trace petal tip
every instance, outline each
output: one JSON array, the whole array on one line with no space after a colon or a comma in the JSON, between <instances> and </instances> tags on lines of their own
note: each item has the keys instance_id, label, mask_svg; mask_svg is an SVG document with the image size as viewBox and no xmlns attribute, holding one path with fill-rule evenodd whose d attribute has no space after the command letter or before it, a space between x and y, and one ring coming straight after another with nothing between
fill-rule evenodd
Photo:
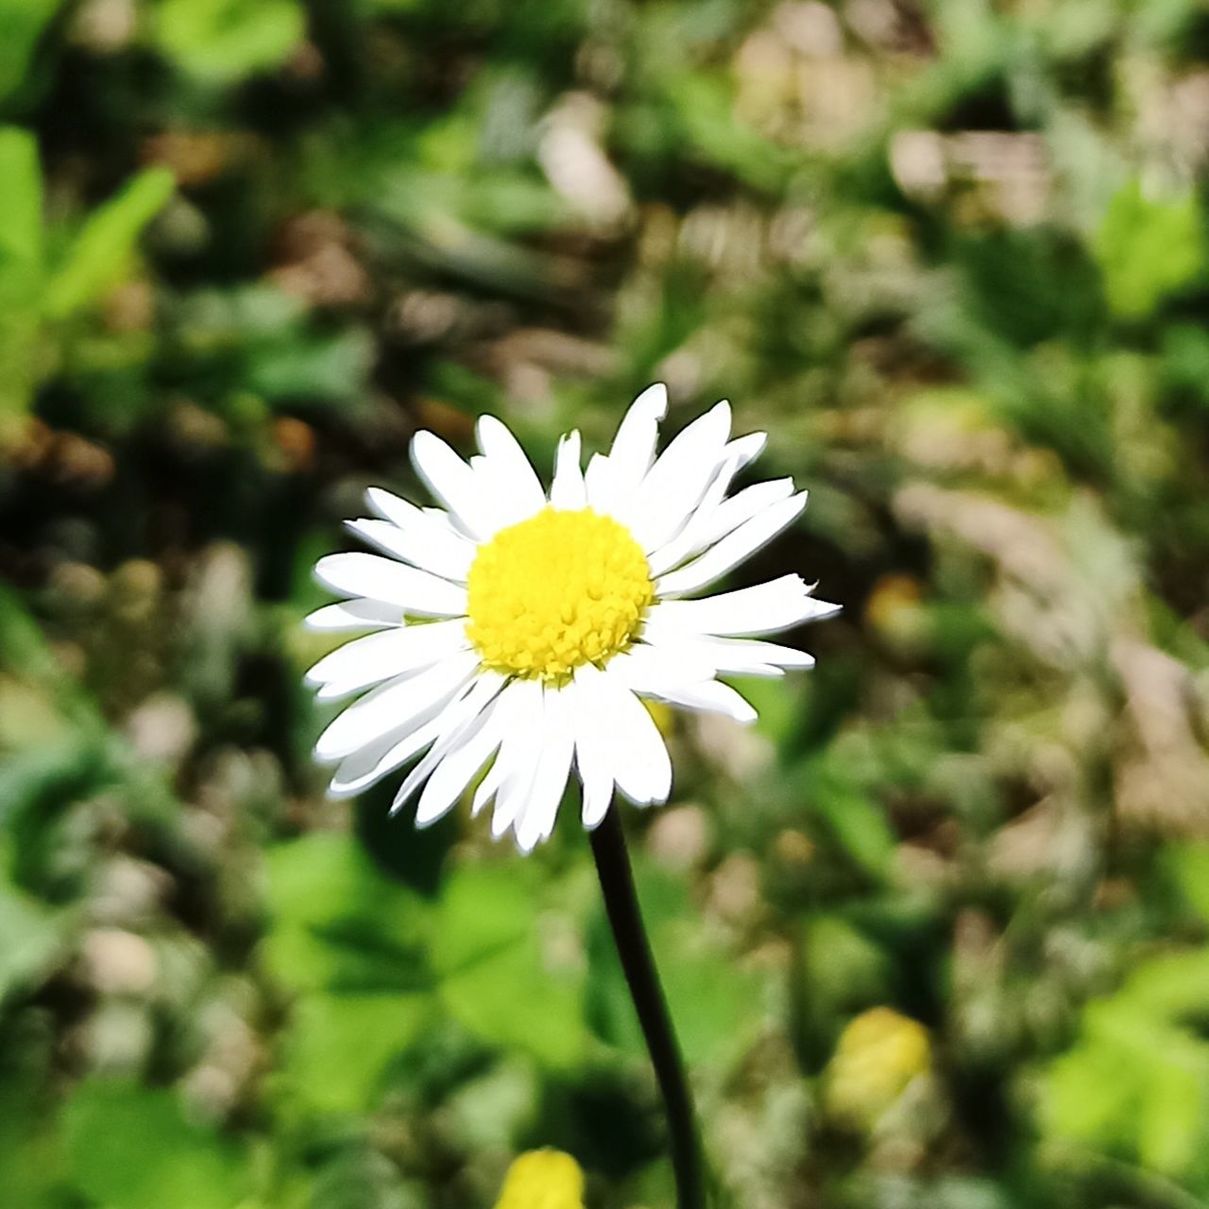
<instances>
[{"instance_id":1,"label":"petal tip","mask_svg":"<svg viewBox=\"0 0 1209 1209\"><path fill-rule=\"evenodd\" d=\"M668 406L668 392L666 384L662 382L654 382L648 386L635 397L633 407L641 404L644 410L648 409L653 419L660 420L666 417Z\"/></svg>"}]
</instances>

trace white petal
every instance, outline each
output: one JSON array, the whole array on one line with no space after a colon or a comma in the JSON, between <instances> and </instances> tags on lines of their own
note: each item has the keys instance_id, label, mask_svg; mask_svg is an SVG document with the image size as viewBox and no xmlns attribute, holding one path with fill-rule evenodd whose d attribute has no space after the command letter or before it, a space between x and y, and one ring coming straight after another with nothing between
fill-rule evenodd
<instances>
[{"instance_id":1,"label":"white petal","mask_svg":"<svg viewBox=\"0 0 1209 1209\"><path fill-rule=\"evenodd\" d=\"M591 456L584 474L587 503L596 511L607 514L612 508L614 496L612 489L612 469L607 456L598 453Z\"/></svg>"},{"instance_id":2,"label":"white petal","mask_svg":"<svg viewBox=\"0 0 1209 1209\"><path fill-rule=\"evenodd\" d=\"M734 447L748 438L743 438L727 446L728 451L705 492L698 506L687 519L684 525L672 539L651 553L648 559L652 575L662 575L705 548L714 539L708 536L714 527L713 520L718 509L722 506L726 493L742 464L742 451L736 451ZM787 479L788 488L783 495L792 494L792 481Z\"/></svg>"},{"instance_id":3,"label":"white petal","mask_svg":"<svg viewBox=\"0 0 1209 1209\"><path fill-rule=\"evenodd\" d=\"M635 695L615 678L585 663L577 672L583 691L588 695L592 712L602 719L602 735L606 742L614 779L619 790L636 805L665 802L670 792L672 772L670 758L663 740L650 714Z\"/></svg>"},{"instance_id":4,"label":"white petal","mask_svg":"<svg viewBox=\"0 0 1209 1209\"><path fill-rule=\"evenodd\" d=\"M509 760L515 752L517 736L523 736L532 730L536 711L540 706L540 686L536 681L512 679L502 691L497 708L497 721L501 734L501 750L486 776L476 789L472 804L472 816L477 816L499 787L508 769Z\"/></svg>"},{"instance_id":5,"label":"white petal","mask_svg":"<svg viewBox=\"0 0 1209 1209\"><path fill-rule=\"evenodd\" d=\"M555 469L549 500L554 508L564 510L578 510L586 507L587 499L584 475L581 466L581 439L578 431L573 431L560 439L556 456Z\"/></svg>"},{"instance_id":6,"label":"white petal","mask_svg":"<svg viewBox=\"0 0 1209 1209\"><path fill-rule=\"evenodd\" d=\"M811 589L800 576L791 574L753 587L696 600L660 602L651 607L648 615L650 622L661 631L686 631L701 634L726 635L749 635L787 629L807 621L830 616L840 611L840 606L815 599L810 595Z\"/></svg>"},{"instance_id":7,"label":"white petal","mask_svg":"<svg viewBox=\"0 0 1209 1209\"><path fill-rule=\"evenodd\" d=\"M430 506L419 507L381 488L373 487L366 490L365 499L372 511L380 518L391 522L402 529L417 522L443 535L451 535L462 540L467 540L465 533L458 529L448 513L442 508Z\"/></svg>"},{"instance_id":8,"label":"white petal","mask_svg":"<svg viewBox=\"0 0 1209 1209\"><path fill-rule=\"evenodd\" d=\"M366 636L347 643L318 661L306 674L306 682L313 684L341 684L343 692L350 692L428 665L470 646L462 618L446 621L395 628Z\"/></svg>"},{"instance_id":9,"label":"white petal","mask_svg":"<svg viewBox=\"0 0 1209 1209\"><path fill-rule=\"evenodd\" d=\"M595 711L591 694L583 692L578 678L574 678L563 690L574 734L576 764L583 788L582 799L582 821L586 828L593 829L602 821L612 800L613 782L607 743L603 735L605 719Z\"/></svg>"},{"instance_id":10,"label":"white petal","mask_svg":"<svg viewBox=\"0 0 1209 1209\"><path fill-rule=\"evenodd\" d=\"M448 444L431 432L424 430L416 433L411 444L411 459L418 473L432 492L449 510L457 524L468 533L481 539L491 534L493 521L492 501L469 465L460 458Z\"/></svg>"},{"instance_id":11,"label":"white petal","mask_svg":"<svg viewBox=\"0 0 1209 1209\"><path fill-rule=\"evenodd\" d=\"M521 851L528 853L552 832L569 776L573 752L573 732L566 712L567 707L560 690L546 686L543 691L542 743L527 801L515 825L517 843Z\"/></svg>"},{"instance_id":12,"label":"white petal","mask_svg":"<svg viewBox=\"0 0 1209 1209\"><path fill-rule=\"evenodd\" d=\"M308 615L304 620L304 625L311 630L328 632L401 626L404 622L401 612L395 605L372 599L354 599L324 606Z\"/></svg>"},{"instance_id":13,"label":"white petal","mask_svg":"<svg viewBox=\"0 0 1209 1209\"><path fill-rule=\"evenodd\" d=\"M721 713L741 723L747 724L757 720L757 712L736 690L718 680L709 680L694 685L670 686L664 689L649 693L668 703L700 711Z\"/></svg>"},{"instance_id":14,"label":"white petal","mask_svg":"<svg viewBox=\"0 0 1209 1209\"><path fill-rule=\"evenodd\" d=\"M800 515L806 504L807 492L803 492L765 510L742 525L716 544L697 560L660 578L655 585L656 595L661 598L693 592L717 580L770 541Z\"/></svg>"},{"instance_id":15,"label":"white petal","mask_svg":"<svg viewBox=\"0 0 1209 1209\"><path fill-rule=\"evenodd\" d=\"M645 692L662 685L689 684L712 678L717 670L699 648L692 649L686 644L657 646L639 642L625 652L614 657L607 665L607 675L618 677L628 687L639 692Z\"/></svg>"},{"instance_id":16,"label":"white petal","mask_svg":"<svg viewBox=\"0 0 1209 1209\"><path fill-rule=\"evenodd\" d=\"M491 826L492 836L498 839L516 822L525 807L536 770L543 740L543 697L539 681L519 680L515 684L523 687L523 695L518 692L512 724L506 734L497 759L475 796L475 810L479 809L494 793L495 803Z\"/></svg>"},{"instance_id":17,"label":"white petal","mask_svg":"<svg viewBox=\"0 0 1209 1209\"><path fill-rule=\"evenodd\" d=\"M794 490L792 478L784 478L754 484L740 491L732 497L720 503L710 516L703 517L698 538L698 549L702 549L725 536L742 524L771 507L793 495Z\"/></svg>"},{"instance_id":18,"label":"white petal","mask_svg":"<svg viewBox=\"0 0 1209 1209\"><path fill-rule=\"evenodd\" d=\"M653 463L658 433L658 422L665 417L667 409L667 390L664 384L656 383L642 391L634 400L620 424L609 454L609 459L616 476L615 485L622 490L636 487Z\"/></svg>"},{"instance_id":19,"label":"white petal","mask_svg":"<svg viewBox=\"0 0 1209 1209\"><path fill-rule=\"evenodd\" d=\"M481 478L484 471L491 491L494 531L524 519L541 509L546 504L546 496L539 479L522 447L508 428L494 416L482 415L476 425L477 440L486 460L476 468Z\"/></svg>"},{"instance_id":20,"label":"white petal","mask_svg":"<svg viewBox=\"0 0 1209 1209\"><path fill-rule=\"evenodd\" d=\"M725 450L727 457L734 457L737 463L737 468L742 469L758 458L767 444L767 434L763 432L756 432L734 439L728 443Z\"/></svg>"},{"instance_id":21,"label":"white petal","mask_svg":"<svg viewBox=\"0 0 1209 1209\"><path fill-rule=\"evenodd\" d=\"M511 773L502 780L495 794L495 803L491 821L491 834L493 839L498 840L515 825L527 805L540 754L540 745L530 738L518 752L514 760Z\"/></svg>"},{"instance_id":22,"label":"white petal","mask_svg":"<svg viewBox=\"0 0 1209 1209\"><path fill-rule=\"evenodd\" d=\"M472 779L494 753L502 738L502 731L496 719L500 701L497 696L464 730L459 740L453 744L440 760L425 785L416 809L415 824L419 827L427 826L441 817L456 803Z\"/></svg>"},{"instance_id":23,"label":"white petal","mask_svg":"<svg viewBox=\"0 0 1209 1209\"><path fill-rule=\"evenodd\" d=\"M469 651L452 656L422 672L388 681L349 706L328 725L316 742L315 755L321 761L334 760L349 754L366 744L372 743L421 714L436 701L444 701L458 691L477 671L479 664L477 652Z\"/></svg>"},{"instance_id":24,"label":"white petal","mask_svg":"<svg viewBox=\"0 0 1209 1209\"><path fill-rule=\"evenodd\" d=\"M379 518L390 521L401 528L408 527L422 510L410 502L380 487L371 487L366 489L364 497L368 506Z\"/></svg>"},{"instance_id":25,"label":"white petal","mask_svg":"<svg viewBox=\"0 0 1209 1209\"><path fill-rule=\"evenodd\" d=\"M391 805L390 815L397 813L426 781L443 758L458 746L476 726L482 712L497 696L506 684L506 678L493 671L480 671L470 689L454 705L443 719L443 728L430 749L404 780Z\"/></svg>"},{"instance_id":26,"label":"white petal","mask_svg":"<svg viewBox=\"0 0 1209 1209\"><path fill-rule=\"evenodd\" d=\"M451 697L436 701L402 728L394 728L383 738L350 754L340 762L330 784L327 796L334 799L353 797L396 770L433 743L448 727L449 719L465 696L464 689Z\"/></svg>"},{"instance_id":27,"label":"white petal","mask_svg":"<svg viewBox=\"0 0 1209 1209\"><path fill-rule=\"evenodd\" d=\"M709 663L720 673L766 676L781 676L786 668L807 669L814 666L815 660L811 655L798 649L758 640L687 634L682 631L668 631L648 622L643 631L643 639L652 646L683 651L687 655Z\"/></svg>"},{"instance_id":28,"label":"white petal","mask_svg":"<svg viewBox=\"0 0 1209 1209\"><path fill-rule=\"evenodd\" d=\"M723 401L689 425L675 438L656 462L632 496L621 503L617 517L630 528L646 552L654 551L671 539L681 528L692 511L697 507L723 461L731 420L729 404Z\"/></svg>"},{"instance_id":29,"label":"white petal","mask_svg":"<svg viewBox=\"0 0 1209 1209\"><path fill-rule=\"evenodd\" d=\"M473 542L457 534L453 529L435 523L417 508L415 518L403 528L390 521L370 519L351 520L346 522L348 528L392 556L445 579L464 584L477 550Z\"/></svg>"},{"instance_id":30,"label":"white petal","mask_svg":"<svg viewBox=\"0 0 1209 1209\"><path fill-rule=\"evenodd\" d=\"M620 424L608 457L597 455L590 461L586 483L589 503L595 510L611 515L623 507L636 490L653 463L658 436L658 423L665 416L667 408L667 392L664 384L654 384L639 394L628 409Z\"/></svg>"},{"instance_id":31,"label":"white petal","mask_svg":"<svg viewBox=\"0 0 1209 1209\"><path fill-rule=\"evenodd\" d=\"M460 616L465 614L467 601L466 589L426 572L380 556L364 553L343 553L321 557L315 568L315 577L334 591L357 597L368 597L397 606L401 612L432 616Z\"/></svg>"}]
</instances>

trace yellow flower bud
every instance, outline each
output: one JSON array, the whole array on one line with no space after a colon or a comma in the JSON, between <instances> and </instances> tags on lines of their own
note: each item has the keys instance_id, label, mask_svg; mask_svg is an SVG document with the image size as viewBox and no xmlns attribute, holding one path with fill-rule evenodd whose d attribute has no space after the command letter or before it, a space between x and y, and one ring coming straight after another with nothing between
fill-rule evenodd
<instances>
[{"instance_id":1,"label":"yellow flower bud","mask_svg":"<svg viewBox=\"0 0 1209 1209\"><path fill-rule=\"evenodd\" d=\"M509 1168L495 1209L583 1209L584 1179L582 1171L573 1157L551 1148L524 1153L515 1159Z\"/></svg>"},{"instance_id":2,"label":"yellow flower bud","mask_svg":"<svg viewBox=\"0 0 1209 1209\"><path fill-rule=\"evenodd\" d=\"M886 1007L878 1007L867 1011L853 1019L842 1032L835 1052L826 1070L825 1101L831 1116L862 1126L872 1126L898 1099L912 1080L928 1071L931 1065L931 1046L927 1030L921 1024Z\"/></svg>"}]
</instances>

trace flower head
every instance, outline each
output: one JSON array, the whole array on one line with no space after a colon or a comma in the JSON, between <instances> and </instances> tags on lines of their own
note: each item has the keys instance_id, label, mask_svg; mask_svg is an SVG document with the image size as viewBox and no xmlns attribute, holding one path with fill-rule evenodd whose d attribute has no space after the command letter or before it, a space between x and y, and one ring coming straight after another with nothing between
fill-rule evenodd
<instances>
[{"instance_id":1,"label":"flower head","mask_svg":"<svg viewBox=\"0 0 1209 1209\"><path fill-rule=\"evenodd\" d=\"M579 1164L569 1155L551 1148L523 1153L510 1165L495 1209L583 1209L584 1179Z\"/></svg>"},{"instance_id":2,"label":"flower head","mask_svg":"<svg viewBox=\"0 0 1209 1209\"><path fill-rule=\"evenodd\" d=\"M753 638L836 612L796 575L701 599L685 599L722 577L797 518L807 502L788 479L758 483L730 494L733 478L762 451L763 433L731 440L729 405L721 403L686 427L656 459L658 423L666 411L666 389L654 385L634 400L607 455L594 455L583 470L578 432L562 437L548 495L517 440L499 420L485 415L477 424L480 453L465 461L433 433L419 432L412 442L412 462L441 507L418 507L378 488L366 494L376 518L349 521L350 529L382 552L327 555L315 567L318 580L348 599L313 612L307 623L316 630L373 630L322 658L307 675L323 701L358 696L320 735L316 758L336 765L329 792L350 797L417 758L393 802L397 811L418 793L417 825L429 824L447 812L485 767L472 804L476 814L493 801L492 832L498 837L511 830L525 852L550 835L572 768L582 783L582 817L588 828L600 822L616 790L638 806L666 801L671 789L669 752L642 699L753 720L756 712L719 674L776 676L814 663L804 652Z\"/></svg>"}]
</instances>

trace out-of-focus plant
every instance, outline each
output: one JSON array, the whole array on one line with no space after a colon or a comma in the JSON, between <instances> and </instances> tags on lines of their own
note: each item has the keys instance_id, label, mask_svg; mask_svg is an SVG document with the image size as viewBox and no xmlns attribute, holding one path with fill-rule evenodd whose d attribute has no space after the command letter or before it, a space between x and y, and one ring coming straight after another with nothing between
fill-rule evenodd
<instances>
[{"instance_id":1,"label":"out-of-focus plant","mask_svg":"<svg viewBox=\"0 0 1209 1209\"><path fill-rule=\"evenodd\" d=\"M53 353L41 346L47 328L63 324L95 302L129 270L139 235L171 195L174 185L172 174L163 168L148 169L133 177L117 194L91 212L75 228L47 227L44 214L43 179L34 136L18 127L0 127L0 176L5 182L0 212L0 356L12 370L0 388L0 414L21 414L29 405L36 382L53 366Z\"/></svg>"}]
</instances>

